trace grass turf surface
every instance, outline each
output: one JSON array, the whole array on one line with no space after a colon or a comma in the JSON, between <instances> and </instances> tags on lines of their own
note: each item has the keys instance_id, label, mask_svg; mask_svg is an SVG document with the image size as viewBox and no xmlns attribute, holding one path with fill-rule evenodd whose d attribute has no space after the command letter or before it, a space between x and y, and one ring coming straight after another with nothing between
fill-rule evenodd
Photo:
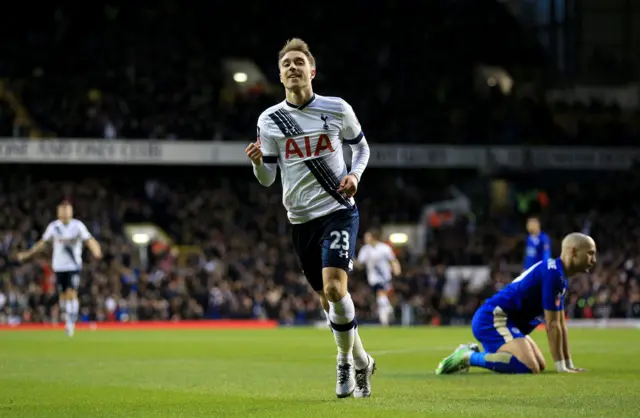
<instances>
[{"instance_id":1,"label":"grass turf surface","mask_svg":"<svg viewBox=\"0 0 640 418\"><path fill-rule=\"evenodd\" d=\"M447 355L460 343L473 341L468 328L435 328L385 329L361 327L360 332L365 346L378 361L378 373L373 377L373 398L337 400L335 396L335 345L329 330L305 328L260 330L78 331L71 340L61 331L34 331L0 332L0 417L19 417L324 417L484 417L517 416L546 417L640 417L640 333L636 330L570 329L570 342L576 366L589 368L585 374L560 375L550 371L541 375L507 376L475 369L467 375L435 376L432 371L442 357ZM536 331L533 335L552 366L544 331Z\"/></svg>"}]
</instances>

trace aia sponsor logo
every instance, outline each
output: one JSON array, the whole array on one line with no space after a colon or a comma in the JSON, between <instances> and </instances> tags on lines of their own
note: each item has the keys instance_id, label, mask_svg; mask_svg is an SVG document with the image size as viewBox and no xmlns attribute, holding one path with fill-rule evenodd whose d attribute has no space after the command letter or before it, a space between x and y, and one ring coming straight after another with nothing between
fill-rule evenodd
<instances>
[{"instance_id":1,"label":"aia sponsor logo","mask_svg":"<svg viewBox=\"0 0 640 418\"><path fill-rule=\"evenodd\" d=\"M300 158L300 159L319 156L327 153L323 151L334 152L334 149L331 143L329 136L325 134L321 134L316 138L312 138L308 136L296 139L290 138L286 140L285 147L285 161L294 158Z\"/></svg>"}]
</instances>

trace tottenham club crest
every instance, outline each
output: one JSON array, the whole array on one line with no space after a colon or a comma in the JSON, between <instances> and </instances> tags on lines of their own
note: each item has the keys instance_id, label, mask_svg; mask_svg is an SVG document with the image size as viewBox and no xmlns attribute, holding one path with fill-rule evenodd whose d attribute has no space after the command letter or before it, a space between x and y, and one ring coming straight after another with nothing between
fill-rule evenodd
<instances>
[{"instance_id":1,"label":"tottenham club crest","mask_svg":"<svg viewBox=\"0 0 640 418\"><path fill-rule=\"evenodd\" d=\"M327 120L328 122L328 116L327 116L323 114L322 113L320 117L323 122L323 129L325 130L329 130L329 126Z\"/></svg>"}]
</instances>

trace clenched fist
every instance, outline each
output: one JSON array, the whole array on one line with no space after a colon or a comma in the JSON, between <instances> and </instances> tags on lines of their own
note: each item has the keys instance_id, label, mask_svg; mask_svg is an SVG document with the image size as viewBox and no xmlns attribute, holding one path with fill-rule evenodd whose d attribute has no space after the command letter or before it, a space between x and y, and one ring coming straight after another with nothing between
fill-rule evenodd
<instances>
[{"instance_id":1,"label":"clenched fist","mask_svg":"<svg viewBox=\"0 0 640 418\"><path fill-rule=\"evenodd\" d=\"M260 146L261 145L257 142L249 144L249 145L245 150L246 154L255 165L261 165L262 163L262 157L263 155Z\"/></svg>"},{"instance_id":2,"label":"clenched fist","mask_svg":"<svg viewBox=\"0 0 640 418\"><path fill-rule=\"evenodd\" d=\"M337 191L345 197L350 198L354 196L357 190L358 182L356 176L352 174L349 174L341 179L340 185Z\"/></svg>"}]
</instances>

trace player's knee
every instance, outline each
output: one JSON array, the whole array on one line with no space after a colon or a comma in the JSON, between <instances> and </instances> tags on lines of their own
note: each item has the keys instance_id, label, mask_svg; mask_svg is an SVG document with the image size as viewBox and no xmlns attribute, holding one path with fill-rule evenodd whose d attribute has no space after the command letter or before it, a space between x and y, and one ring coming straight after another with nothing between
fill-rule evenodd
<instances>
[{"instance_id":1,"label":"player's knee","mask_svg":"<svg viewBox=\"0 0 640 418\"><path fill-rule=\"evenodd\" d=\"M346 271L336 268L325 268L323 271L323 284L325 296L329 301L334 302L341 300L347 293L347 282Z\"/></svg>"},{"instance_id":2,"label":"player's knee","mask_svg":"<svg viewBox=\"0 0 640 418\"><path fill-rule=\"evenodd\" d=\"M325 294L328 300L332 302L338 301L342 299L346 294L346 290L344 290L339 280L327 280L324 284L324 288Z\"/></svg>"}]
</instances>

